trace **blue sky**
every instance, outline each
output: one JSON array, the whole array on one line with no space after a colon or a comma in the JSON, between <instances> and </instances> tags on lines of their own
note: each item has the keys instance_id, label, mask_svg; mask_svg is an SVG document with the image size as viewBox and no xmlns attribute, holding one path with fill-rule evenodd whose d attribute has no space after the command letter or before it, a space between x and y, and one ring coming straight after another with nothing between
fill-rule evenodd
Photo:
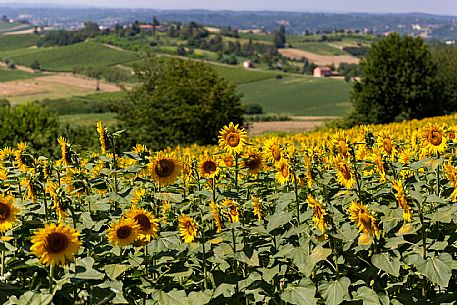
<instances>
[{"instance_id":1,"label":"blue sky","mask_svg":"<svg viewBox=\"0 0 457 305\"><path fill-rule=\"evenodd\" d=\"M160 0L96 0L5 0L0 3L16 2L25 3L47 3L70 4L77 4L107 7L127 7L167 9L193 9L198 8L216 10L224 9L235 10L275 10L300 11L352 12L394 13L407 12L417 12L438 14L445 15L457 15L457 0L352 0L284 0L280 1L262 0L170 0L166 1Z\"/></svg>"}]
</instances>

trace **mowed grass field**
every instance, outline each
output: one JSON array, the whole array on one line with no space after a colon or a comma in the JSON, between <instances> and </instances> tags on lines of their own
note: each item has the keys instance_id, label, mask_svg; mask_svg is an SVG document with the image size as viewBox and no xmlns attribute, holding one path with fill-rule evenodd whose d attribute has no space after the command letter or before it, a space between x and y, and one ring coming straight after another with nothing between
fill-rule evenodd
<instances>
[{"instance_id":1,"label":"mowed grass field","mask_svg":"<svg viewBox=\"0 0 457 305\"><path fill-rule=\"evenodd\" d=\"M0 83L2 82L6 82L19 80L23 79L34 78L39 76L43 75L39 73L30 73L22 71L16 70L11 70L0 67Z\"/></svg>"},{"instance_id":2,"label":"mowed grass field","mask_svg":"<svg viewBox=\"0 0 457 305\"><path fill-rule=\"evenodd\" d=\"M264 112L281 113L298 116L342 116L346 113L350 106L349 100L351 85L341 80L331 79L324 79L302 76L288 76L281 79L274 78L250 83L242 84L237 87L237 91L243 95L242 100L243 104L258 104L262 106Z\"/></svg>"},{"instance_id":3,"label":"mowed grass field","mask_svg":"<svg viewBox=\"0 0 457 305\"><path fill-rule=\"evenodd\" d=\"M37 60L40 64L42 69L50 71L57 71L61 72L70 71L75 67L104 66L109 66L134 61L140 56L133 52L117 50L97 43L88 42L86 43L80 43L64 47L44 48L32 48L15 50L11 52L4 52L4 55L10 55L16 64L27 66L31 65L33 61Z\"/></svg>"},{"instance_id":4,"label":"mowed grass field","mask_svg":"<svg viewBox=\"0 0 457 305\"><path fill-rule=\"evenodd\" d=\"M343 55L348 55L348 53L342 50L328 44L320 42L297 42L292 44L293 47L299 49L310 52L320 55L334 56Z\"/></svg>"},{"instance_id":5,"label":"mowed grass field","mask_svg":"<svg viewBox=\"0 0 457 305\"><path fill-rule=\"evenodd\" d=\"M283 72L269 71L253 70L249 70L238 66L234 66L222 65L214 64L213 67L219 75L223 77L227 80L237 85L242 84L264 80L274 78L278 75L287 75Z\"/></svg>"}]
</instances>

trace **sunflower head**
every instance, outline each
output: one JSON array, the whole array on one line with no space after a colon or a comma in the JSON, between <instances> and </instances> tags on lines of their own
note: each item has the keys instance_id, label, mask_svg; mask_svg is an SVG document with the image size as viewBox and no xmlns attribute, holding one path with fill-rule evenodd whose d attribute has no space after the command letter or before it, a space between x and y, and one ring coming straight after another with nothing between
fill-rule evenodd
<instances>
[{"instance_id":1,"label":"sunflower head","mask_svg":"<svg viewBox=\"0 0 457 305\"><path fill-rule=\"evenodd\" d=\"M199 165L198 165L200 176L206 178L213 178L217 176L219 172L219 166L217 160L215 160L208 155L203 155L200 159Z\"/></svg>"},{"instance_id":2,"label":"sunflower head","mask_svg":"<svg viewBox=\"0 0 457 305\"><path fill-rule=\"evenodd\" d=\"M239 221L239 217L238 204L235 202L227 198L225 198L222 203L222 207L224 208L224 213L227 219L232 223L237 222Z\"/></svg>"},{"instance_id":3,"label":"sunflower head","mask_svg":"<svg viewBox=\"0 0 457 305\"><path fill-rule=\"evenodd\" d=\"M282 150L280 145L279 138L275 137L274 137L267 140L266 140L265 144L263 148L263 153L264 159L268 162L273 163L278 162L281 160L282 154Z\"/></svg>"},{"instance_id":4,"label":"sunflower head","mask_svg":"<svg viewBox=\"0 0 457 305\"><path fill-rule=\"evenodd\" d=\"M255 216L257 216L259 221L261 221L263 217L263 215L260 198L256 197L252 197L252 202L253 212Z\"/></svg>"},{"instance_id":5,"label":"sunflower head","mask_svg":"<svg viewBox=\"0 0 457 305\"><path fill-rule=\"evenodd\" d=\"M107 233L108 238L111 243L116 246L122 247L130 245L139 237L140 231L140 226L136 220L129 218L125 219L123 218L116 222L112 223Z\"/></svg>"},{"instance_id":6,"label":"sunflower head","mask_svg":"<svg viewBox=\"0 0 457 305\"><path fill-rule=\"evenodd\" d=\"M52 224L46 224L44 228L37 230L32 238L31 252L38 257L41 263L45 265L65 265L71 262L75 253L77 252L81 244L79 237L80 233L73 229L60 223L58 225Z\"/></svg>"},{"instance_id":7,"label":"sunflower head","mask_svg":"<svg viewBox=\"0 0 457 305\"><path fill-rule=\"evenodd\" d=\"M447 146L447 140L443 128L437 125L433 125L430 123L421 130L422 138L423 142L423 146L429 154L436 154L444 152Z\"/></svg>"},{"instance_id":8,"label":"sunflower head","mask_svg":"<svg viewBox=\"0 0 457 305\"><path fill-rule=\"evenodd\" d=\"M381 130L377 139L377 146L381 148L385 154L392 158L394 158L397 151L394 144L394 140L392 134L392 132L388 130Z\"/></svg>"},{"instance_id":9,"label":"sunflower head","mask_svg":"<svg viewBox=\"0 0 457 305\"><path fill-rule=\"evenodd\" d=\"M380 234L380 231L377 225L376 220L373 214L368 210L367 206L353 201L349 209L349 217L351 221L355 223L360 232L366 234L370 237L375 236L379 238ZM359 241L360 244L360 238Z\"/></svg>"},{"instance_id":10,"label":"sunflower head","mask_svg":"<svg viewBox=\"0 0 457 305\"><path fill-rule=\"evenodd\" d=\"M106 131L101 121L100 121L96 123L97 129L97 131L99 135L99 139L101 146L101 150L102 154L105 154L106 152Z\"/></svg>"},{"instance_id":11,"label":"sunflower head","mask_svg":"<svg viewBox=\"0 0 457 305\"><path fill-rule=\"evenodd\" d=\"M13 226L16 221L17 216L20 211L20 209L14 206L14 202L15 198L11 195L7 195L1 194L0 197L0 232L4 232L10 230Z\"/></svg>"},{"instance_id":12,"label":"sunflower head","mask_svg":"<svg viewBox=\"0 0 457 305\"><path fill-rule=\"evenodd\" d=\"M154 180L161 186L166 186L175 182L177 178L181 173L182 168L181 164L178 159L177 159L171 154L160 152L156 157L153 162L149 163L148 168Z\"/></svg>"},{"instance_id":13,"label":"sunflower head","mask_svg":"<svg viewBox=\"0 0 457 305\"><path fill-rule=\"evenodd\" d=\"M275 176L279 183L282 185L286 184L287 182L291 180L290 166L289 162L286 158L282 158L279 162L276 163L276 172Z\"/></svg>"},{"instance_id":14,"label":"sunflower head","mask_svg":"<svg viewBox=\"0 0 457 305\"><path fill-rule=\"evenodd\" d=\"M216 231L217 233L221 233L222 231L222 221L220 216L219 209L218 205L213 201L211 201L210 206L211 211L214 222L216 227Z\"/></svg>"},{"instance_id":15,"label":"sunflower head","mask_svg":"<svg viewBox=\"0 0 457 305\"><path fill-rule=\"evenodd\" d=\"M219 139L219 146L229 153L234 154L240 154L243 148L246 143L246 139L247 137L245 129L240 129L238 124L234 125L231 121L228 126L224 126L220 132Z\"/></svg>"},{"instance_id":16,"label":"sunflower head","mask_svg":"<svg viewBox=\"0 0 457 305\"><path fill-rule=\"evenodd\" d=\"M148 242L153 238L157 238L159 229L158 219L155 218L152 213L144 209L139 209L134 206L134 207L125 214L126 219L132 219L139 224L139 238Z\"/></svg>"},{"instance_id":17,"label":"sunflower head","mask_svg":"<svg viewBox=\"0 0 457 305\"><path fill-rule=\"evenodd\" d=\"M190 217L184 214L182 214L179 218L179 225L178 225L181 237L183 238L184 242L189 244L193 242L195 239L197 235L198 229L198 227L195 221Z\"/></svg>"},{"instance_id":18,"label":"sunflower head","mask_svg":"<svg viewBox=\"0 0 457 305\"><path fill-rule=\"evenodd\" d=\"M348 138L345 134L344 131L337 131L335 135L332 138L331 143L333 144L334 150L337 153L345 157L349 157L349 143Z\"/></svg>"},{"instance_id":19,"label":"sunflower head","mask_svg":"<svg viewBox=\"0 0 457 305\"><path fill-rule=\"evenodd\" d=\"M353 188L355 184L354 171L351 166L346 160L344 160L339 156L338 156L334 159L334 163L336 167L337 173L337 181L342 185L348 189L349 189Z\"/></svg>"},{"instance_id":20,"label":"sunflower head","mask_svg":"<svg viewBox=\"0 0 457 305\"><path fill-rule=\"evenodd\" d=\"M324 208L321 204L321 203L316 200L311 194L308 194L307 198L308 206L313 209L313 218L312 218L316 225L318 229L322 231L324 234L326 231L327 225L325 221L325 215L328 215L327 214Z\"/></svg>"},{"instance_id":21,"label":"sunflower head","mask_svg":"<svg viewBox=\"0 0 457 305\"><path fill-rule=\"evenodd\" d=\"M250 175L256 175L262 170L263 166L263 159L261 154L255 150L254 149L250 149L248 153L245 155L244 166L247 170L247 174Z\"/></svg>"},{"instance_id":22,"label":"sunflower head","mask_svg":"<svg viewBox=\"0 0 457 305\"><path fill-rule=\"evenodd\" d=\"M19 170L23 172L30 172L34 166L34 161L33 157L29 151L27 147L27 144L23 142L17 144L17 148L15 151L15 158L16 164Z\"/></svg>"}]
</instances>

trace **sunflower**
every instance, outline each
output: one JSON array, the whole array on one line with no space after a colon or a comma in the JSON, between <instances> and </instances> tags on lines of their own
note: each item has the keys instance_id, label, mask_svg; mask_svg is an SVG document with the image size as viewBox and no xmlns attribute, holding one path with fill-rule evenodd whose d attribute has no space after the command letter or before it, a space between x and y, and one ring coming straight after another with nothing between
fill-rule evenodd
<instances>
[{"instance_id":1,"label":"sunflower","mask_svg":"<svg viewBox=\"0 0 457 305\"><path fill-rule=\"evenodd\" d=\"M14 202L15 198L11 195L7 195L1 194L0 197L0 232L4 232L10 230L13 226L13 225L16 221L17 214L20 212L20 209L14 206Z\"/></svg>"},{"instance_id":2,"label":"sunflower","mask_svg":"<svg viewBox=\"0 0 457 305\"><path fill-rule=\"evenodd\" d=\"M254 149L250 149L248 153L245 155L244 166L247 170L247 174L250 175L256 175L262 170L263 166L263 162L262 155L255 150Z\"/></svg>"},{"instance_id":3,"label":"sunflower","mask_svg":"<svg viewBox=\"0 0 457 305\"><path fill-rule=\"evenodd\" d=\"M117 246L122 247L130 245L139 237L140 231L140 226L134 219L128 218L126 219L120 219L119 222L113 222L108 230L107 235L109 240L113 245Z\"/></svg>"},{"instance_id":4,"label":"sunflower","mask_svg":"<svg viewBox=\"0 0 457 305\"><path fill-rule=\"evenodd\" d=\"M148 150L146 146L141 144L137 144L133 147L132 152L133 152L139 156L142 157L146 156L148 152Z\"/></svg>"},{"instance_id":5,"label":"sunflower","mask_svg":"<svg viewBox=\"0 0 457 305\"><path fill-rule=\"evenodd\" d=\"M304 156L304 163L306 171L305 174L306 179L308 188L312 188L312 183L313 185L314 178L312 170L312 164L311 159L306 153Z\"/></svg>"},{"instance_id":6,"label":"sunflower","mask_svg":"<svg viewBox=\"0 0 457 305\"><path fill-rule=\"evenodd\" d=\"M374 148L372 154L367 158L370 160L375 164L374 170L380 175L380 182L385 182L387 178L386 177L386 171L385 169L383 157L380 149L378 148Z\"/></svg>"},{"instance_id":7,"label":"sunflower","mask_svg":"<svg viewBox=\"0 0 457 305\"><path fill-rule=\"evenodd\" d=\"M449 198L452 202L456 202L457 200L457 168L456 168L449 163L445 163L443 168L447 178L449 181L453 190Z\"/></svg>"},{"instance_id":8,"label":"sunflower","mask_svg":"<svg viewBox=\"0 0 457 305\"><path fill-rule=\"evenodd\" d=\"M279 138L275 137L274 137L267 139L263 148L263 155L266 162L273 163L273 164L280 161L281 159L282 154L281 147L279 142Z\"/></svg>"},{"instance_id":9,"label":"sunflower","mask_svg":"<svg viewBox=\"0 0 457 305\"><path fill-rule=\"evenodd\" d=\"M156 156L154 161L148 164L148 168L150 173L152 174L153 178L159 185L163 187L175 182L177 178L181 173L182 167L180 163L172 154L168 154L161 152Z\"/></svg>"},{"instance_id":10,"label":"sunflower","mask_svg":"<svg viewBox=\"0 0 457 305\"><path fill-rule=\"evenodd\" d=\"M403 218L405 222L411 222L412 216L412 211L411 207L408 203L406 197L403 185L401 181L399 180L394 180L393 179L392 184L393 189L397 192L395 196L399 205L403 210Z\"/></svg>"},{"instance_id":11,"label":"sunflower","mask_svg":"<svg viewBox=\"0 0 457 305\"><path fill-rule=\"evenodd\" d=\"M283 185L287 183L291 178L289 161L287 159L283 158L278 162L276 164L276 172L275 177L281 185Z\"/></svg>"},{"instance_id":12,"label":"sunflower","mask_svg":"<svg viewBox=\"0 0 457 305\"><path fill-rule=\"evenodd\" d=\"M223 161L226 167L230 167L234 166L235 162L233 155L230 154L226 154L223 159Z\"/></svg>"},{"instance_id":13,"label":"sunflower","mask_svg":"<svg viewBox=\"0 0 457 305\"><path fill-rule=\"evenodd\" d=\"M252 197L252 201L253 211L254 215L257 216L259 221L261 221L263 216L263 215L261 207L261 202L259 198L257 197Z\"/></svg>"},{"instance_id":14,"label":"sunflower","mask_svg":"<svg viewBox=\"0 0 457 305\"><path fill-rule=\"evenodd\" d=\"M219 139L219 146L229 153L234 154L240 154L243 148L246 143L246 139L247 137L245 129L240 129L238 124L234 125L231 121L228 126L224 126L220 132Z\"/></svg>"},{"instance_id":15,"label":"sunflower","mask_svg":"<svg viewBox=\"0 0 457 305\"><path fill-rule=\"evenodd\" d=\"M0 150L0 161L2 164L7 161L13 161L15 157L15 152L12 148L8 147L6 147Z\"/></svg>"},{"instance_id":16,"label":"sunflower","mask_svg":"<svg viewBox=\"0 0 457 305\"><path fill-rule=\"evenodd\" d=\"M219 209L217 205L214 201L211 201L210 206L210 207L212 214L213 219L216 226L216 231L217 233L221 233L222 231L222 222L220 216Z\"/></svg>"},{"instance_id":17,"label":"sunflower","mask_svg":"<svg viewBox=\"0 0 457 305\"><path fill-rule=\"evenodd\" d=\"M198 227L194 220L190 217L184 214L181 214L179 218L179 228L180 234L184 241L184 242L189 244L193 242L195 239L197 235L198 229Z\"/></svg>"},{"instance_id":18,"label":"sunflower","mask_svg":"<svg viewBox=\"0 0 457 305\"><path fill-rule=\"evenodd\" d=\"M61 150L61 159L57 162L65 166L69 166L70 164L68 160L69 154L70 143L68 142L67 141L64 137L60 136L57 140Z\"/></svg>"},{"instance_id":19,"label":"sunflower","mask_svg":"<svg viewBox=\"0 0 457 305\"><path fill-rule=\"evenodd\" d=\"M171 209L171 204L167 201L162 201L161 214L162 212L162 224L167 224L168 222L168 214Z\"/></svg>"},{"instance_id":20,"label":"sunflower","mask_svg":"<svg viewBox=\"0 0 457 305\"><path fill-rule=\"evenodd\" d=\"M200 176L206 178L213 178L217 176L219 172L219 167L217 161L212 158L208 155L202 155L200 159L199 165L198 165Z\"/></svg>"},{"instance_id":21,"label":"sunflower","mask_svg":"<svg viewBox=\"0 0 457 305\"><path fill-rule=\"evenodd\" d=\"M340 184L348 189L352 189L354 187L355 183L354 175L354 171L349 163L344 160L339 156L338 156L334 159L334 163L336 167L337 171L337 180Z\"/></svg>"},{"instance_id":22,"label":"sunflower","mask_svg":"<svg viewBox=\"0 0 457 305\"><path fill-rule=\"evenodd\" d=\"M36 203L37 199L37 187L34 178L27 177L27 178L22 179L20 183L26 187L25 198L27 200L29 200L33 202L34 203Z\"/></svg>"},{"instance_id":23,"label":"sunflower","mask_svg":"<svg viewBox=\"0 0 457 305\"><path fill-rule=\"evenodd\" d=\"M357 227L362 234L359 237L359 244L363 245L367 245L371 244L373 240L373 236L379 238L380 234L380 231L376 223L376 220L373 214L368 210L367 206L353 201L349 209L349 217L351 221L355 223Z\"/></svg>"},{"instance_id":24,"label":"sunflower","mask_svg":"<svg viewBox=\"0 0 457 305\"><path fill-rule=\"evenodd\" d=\"M58 215L58 221L60 222L64 220L67 216L67 214L60 201L59 194L58 196L57 190L57 186L55 182L49 181L46 188L47 191L50 195L53 200L53 206L56 211L57 217Z\"/></svg>"},{"instance_id":25,"label":"sunflower","mask_svg":"<svg viewBox=\"0 0 457 305\"><path fill-rule=\"evenodd\" d=\"M15 158L16 164L19 170L23 172L29 172L32 170L33 164L33 158L27 150L27 144L23 142L17 144L17 148L15 151Z\"/></svg>"},{"instance_id":26,"label":"sunflower","mask_svg":"<svg viewBox=\"0 0 457 305\"><path fill-rule=\"evenodd\" d=\"M102 154L105 154L106 152L106 132L101 121L100 121L96 123L97 129L97 131L99 135L99 139L101 146L101 150Z\"/></svg>"},{"instance_id":27,"label":"sunflower","mask_svg":"<svg viewBox=\"0 0 457 305\"><path fill-rule=\"evenodd\" d=\"M325 234L327 226L326 222L325 221L325 215L328 215L327 214L323 206L310 194L308 194L307 198L308 206L313 209L313 217L312 219L320 231Z\"/></svg>"},{"instance_id":28,"label":"sunflower","mask_svg":"<svg viewBox=\"0 0 457 305\"><path fill-rule=\"evenodd\" d=\"M392 132L388 130L381 130L378 136L377 141L376 143L378 147L382 148L383 152L393 161L396 155L397 151L396 146L395 148L394 140L392 134Z\"/></svg>"},{"instance_id":29,"label":"sunflower","mask_svg":"<svg viewBox=\"0 0 457 305\"><path fill-rule=\"evenodd\" d=\"M124 215L128 219L132 219L138 223L140 227L139 234L139 238L147 241L148 242L153 238L157 238L158 236L159 225L158 223L159 221L154 217L152 213L144 209L139 209L134 206Z\"/></svg>"},{"instance_id":30,"label":"sunflower","mask_svg":"<svg viewBox=\"0 0 457 305\"><path fill-rule=\"evenodd\" d=\"M73 259L74 254L77 252L81 244L79 237L79 232L60 222L58 225L52 224L46 224L44 228L37 230L31 240L32 244L30 249L33 254L37 256L42 264L47 265L65 265L70 263Z\"/></svg>"},{"instance_id":31,"label":"sunflower","mask_svg":"<svg viewBox=\"0 0 457 305\"><path fill-rule=\"evenodd\" d=\"M331 142L333 145L335 151L341 155L346 158L349 156L349 141L347 136L345 135L344 131L337 131L335 135L332 138Z\"/></svg>"},{"instance_id":32,"label":"sunflower","mask_svg":"<svg viewBox=\"0 0 457 305\"><path fill-rule=\"evenodd\" d=\"M226 216L228 220L232 223L238 222L239 221L239 217L238 204L235 202L229 199L225 198L222 203L223 208L224 206ZM227 210L228 208L228 212Z\"/></svg>"},{"instance_id":33,"label":"sunflower","mask_svg":"<svg viewBox=\"0 0 457 305\"><path fill-rule=\"evenodd\" d=\"M136 188L133 192L133 196L131 200L133 206L138 206L139 203L143 201L146 196L146 190L141 188Z\"/></svg>"},{"instance_id":34,"label":"sunflower","mask_svg":"<svg viewBox=\"0 0 457 305\"><path fill-rule=\"evenodd\" d=\"M423 142L423 148L430 154L436 154L444 152L447 146L447 140L443 128L439 127L440 126L435 126L430 123L421 130L421 134Z\"/></svg>"}]
</instances>

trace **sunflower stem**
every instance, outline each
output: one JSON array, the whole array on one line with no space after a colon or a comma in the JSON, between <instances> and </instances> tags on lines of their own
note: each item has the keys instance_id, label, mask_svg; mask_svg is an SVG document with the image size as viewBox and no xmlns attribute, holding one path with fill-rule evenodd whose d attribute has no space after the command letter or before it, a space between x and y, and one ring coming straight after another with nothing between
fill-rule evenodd
<instances>
[{"instance_id":1,"label":"sunflower stem","mask_svg":"<svg viewBox=\"0 0 457 305\"><path fill-rule=\"evenodd\" d=\"M235 229L232 224L232 240L233 244L234 262L234 270L237 277L238 277L238 269L236 257L236 253L237 251L236 246ZM237 294L239 290L238 280L237 279L236 288L236 289Z\"/></svg>"},{"instance_id":2,"label":"sunflower stem","mask_svg":"<svg viewBox=\"0 0 457 305\"><path fill-rule=\"evenodd\" d=\"M298 195L298 186L296 174L294 172L293 176L294 182L294 189L296 201L297 220L297 226L300 226L300 207Z\"/></svg>"},{"instance_id":3,"label":"sunflower stem","mask_svg":"<svg viewBox=\"0 0 457 305\"><path fill-rule=\"evenodd\" d=\"M112 168L113 166L114 178L114 191L116 195L118 193L117 182L117 164L116 160L115 143L114 136L110 136L111 140L112 147L113 161ZM118 204L117 199L114 203L114 207L116 211L118 208Z\"/></svg>"},{"instance_id":4,"label":"sunflower stem","mask_svg":"<svg viewBox=\"0 0 457 305\"><path fill-rule=\"evenodd\" d=\"M144 253L145 259L144 257L145 265L145 271L144 273L146 277L148 275L149 263L148 253L147 249L147 245L144 245Z\"/></svg>"},{"instance_id":5,"label":"sunflower stem","mask_svg":"<svg viewBox=\"0 0 457 305\"><path fill-rule=\"evenodd\" d=\"M423 212L423 205L418 202L417 202L419 209L419 215L421 226L422 249L422 257L425 261L427 258L427 252L426 235ZM427 281L425 276L423 276L422 279L422 296L421 303L425 305L426 303L427 305L427 298L426 287Z\"/></svg>"},{"instance_id":6,"label":"sunflower stem","mask_svg":"<svg viewBox=\"0 0 457 305\"><path fill-rule=\"evenodd\" d=\"M440 193L440 165L438 165L436 170L437 184L437 194L439 197ZM439 158L439 155L438 156Z\"/></svg>"},{"instance_id":7,"label":"sunflower stem","mask_svg":"<svg viewBox=\"0 0 457 305\"><path fill-rule=\"evenodd\" d=\"M235 188L238 194L238 174L239 168L238 153L235 153Z\"/></svg>"},{"instance_id":8,"label":"sunflower stem","mask_svg":"<svg viewBox=\"0 0 457 305\"><path fill-rule=\"evenodd\" d=\"M46 198L46 194L45 187L43 189L43 200L45 211L45 220L47 223L48 219L48 207Z\"/></svg>"},{"instance_id":9,"label":"sunflower stem","mask_svg":"<svg viewBox=\"0 0 457 305\"><path fill-rule=\"evenodd\" d=\"M53 294L53 282L54 278L53 280L54 274L54 265L52 262L50 265L50 271L49 275L50 273L49 280L49 291L52 296Z\"/></svg>"},{"instance_id":10,"label":"sunflower stem","mask_svg":"<svg viewBox=\"0 0 457 305\"><path fill-rule=\"evenodd\" d=\"M3 249L1 252L1 268L0 273L3 281L4 272L5 268L5 252Z\"/></svg>"}]
</instances>

